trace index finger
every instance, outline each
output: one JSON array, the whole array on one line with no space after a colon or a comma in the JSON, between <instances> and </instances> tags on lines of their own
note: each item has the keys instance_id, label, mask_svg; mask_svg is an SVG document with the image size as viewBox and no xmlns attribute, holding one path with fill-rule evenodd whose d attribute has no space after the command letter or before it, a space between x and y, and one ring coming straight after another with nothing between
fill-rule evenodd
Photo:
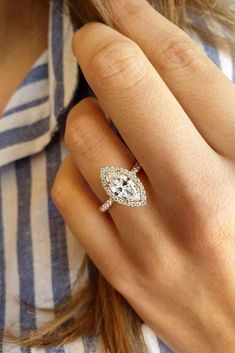
<instances>
[{"instance_id":1,"label":"index finger","mask_svg":"<svg viewBox=\"0 0 235 353\"><path fill-rule=\"evenodd\" d=\"M184 179L189 178L186 172L190 167L192 175L198 175L202 163L208 166L208 156L212 151L186 114L176 99L142 51L135 42L106 25L98 23L89 23L76 32L73 43L75 54L87 80L97 96L102 106L110 116L132 152L139 161L150 179L159 181L168 186L172 181L172 174L180 176Z\"/></svg>"}]
</instances>

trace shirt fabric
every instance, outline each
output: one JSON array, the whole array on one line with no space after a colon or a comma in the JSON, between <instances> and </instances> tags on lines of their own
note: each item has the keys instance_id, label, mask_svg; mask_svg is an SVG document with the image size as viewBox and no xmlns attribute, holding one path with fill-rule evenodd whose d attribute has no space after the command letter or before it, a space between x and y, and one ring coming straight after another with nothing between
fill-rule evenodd
<instances>
[{"instance_id":1,"label":"shirt fabric","mask_svg":"<svg viewBox=\"0 0 235 353\"><path fill-rule=\"evenodd\" d=\"M67 152L63 140L64 127L67 114L70 108L84 97L92 94L71 51L71 40L74 29L69 14L61 10L58 1L53 0L50 5L49 28L49 48L40 56L8 102L0 121L0 328L12 327L17 332L26 329L34 329L51 318L53 314L46 314L36 310L32 307L52 307L70 294L82 260L85 253L77 240L73 236L51 200L50 191L57 171ZM231 80L235 81L235 71L234 48L228 47L226 51L219 50L214 46L209 46L202 42L196 33L191 31L190 35L215 63ZM99 353L99 344L96 337L85 337L59 348L45 350L45 352L71 353ZM147 325L143 325L143 332L150 353L170 353L171 351ZM11 346L1 343L0 353L28 351L19 347ZM201 25L210 27L202 18L197 18ZM33 305L30 309L23 302ZM33 348L32 352L44 352ZM87 270L86 277L91 274Z\"/></svg>"}]
</instances>

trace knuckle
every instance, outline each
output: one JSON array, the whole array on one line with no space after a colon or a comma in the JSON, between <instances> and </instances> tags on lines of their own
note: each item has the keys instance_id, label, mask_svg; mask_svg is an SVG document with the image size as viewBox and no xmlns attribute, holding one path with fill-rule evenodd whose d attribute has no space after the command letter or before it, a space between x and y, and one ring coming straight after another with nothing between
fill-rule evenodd
<instances>
[{"instance_id":1,"label":"knuckle","mask_svg":"<svg viewBox=\"0 0 235 353\"><path fill-rule=\"evenodd\" d=\"M50 195L52 200L56 206L60 207L61 204L63 204L63 201L65 197L65 190L62 186L58 180L58 178L59 170L51 188L51 190Z\"/></svg>"},{"instance_id":2,"label":"knuckle","mask_svg":"<svg viewBox=\"0 0 235 353\"><path fill-rule=\"evenodd\" d=\"M63 170L64 168L64 162L63 162L58 170L55 178L50 191L50 196L53 202L58 209L63 213L64 213L69 206L70 208L71 200L71 195L73 192L72 186L64 176Z\"/></svg>"},{"instance_id":3,"label":"knuckle","mask_svg":"<svg viewBox=\"0 0 235 353\"><path fill-rule=\"evenodd\" d=\"M235 227L235 191L232 185L234 180L231 181L230 176L222 169L220 163L214 168L213 178L211 174L211 165L208 165L208 175L205 166L204 173L204 177L200 179L198 186L191 191L187 195L187 199L183 197L183 205L181 211L181 219L183 227L181 230L182 235L190 249L201 257L204 253L205 256L211 255L215 257L219 257L222 256L222 246L226 246L231 242L234 237Z\"/></svg>"},{"instance_id":4,"label":"knuckle","mask_svg":"<svg viewBox=\"0 0 235 353\"><path fill-rule=\"evenodd\" d=\"M207 65L207 61L203 57L196 46L196 45L185 33L181 33L172 35L165 39L160 43L162 48L159 54L159 64L161 70L173 70L171 71L186 69L197 73L199 69L204 71L208 68Z\"/></svg>"},{"instance_id":5,"label":"knuckle","mask_svg":"<svg viewBox=\"0 0 235 353\"><path fill-rule=\"evenodd\" d=\"M124 41L109 42L97 50L93 56L91 64L93 68L94 77L99 79L99 87L106 88L108 84L122 87L122 89L129 88L137 84L146 76L146 67L144 59L140 49L136 43L130 40L122 40Z\"/></svg>"},{"instance_id":6,"label":"knuckle","mask_svg":"<svg viewBox=\"0 0 235 353\"><path fill-rule=\"evenodd\" d=\"M95 152L96 155L99 155L101 149L102 143L100 134L97 133L97 125L91 117L89 112L85 113L77 114L76 108L74 112L72 109L69 114L65 132L65 143L68 148L72 154L76 153L79 157L92 158L91 154ZM74 117L74 115L75 114L78 116Z\"/></svg>"},{"instance_id":7,"label":"knuckle","mask_svg":"<svg viewBox=\"0 0 235 353\"><path fill-rule=\"evenodd\" d=\"M222 209L221 206L215 206L205 213L203 218L197 222L197 226L195 227L193 240L192 244L194 250L198 251L200 255L212 256L215 261L222 257L226 252L223 251L224 246L228 246L228 245L234 237L235 226L234 209L233 211L229 205L225 206L225 204Z\"/></svg>"},{"instance_id":8,"label":"knuckle","mask_svg":"<svg viewBox=\"0 0 235 353\"><path fill-rule=\"evenodd\" d=\"M67 117L65 131L64 135L64 139L65 145L69 148L74 136L73 125L74 127L74 122L77 118L77 112L75 107L73 107L69 112Z\"/></svg>"}]
</instances>

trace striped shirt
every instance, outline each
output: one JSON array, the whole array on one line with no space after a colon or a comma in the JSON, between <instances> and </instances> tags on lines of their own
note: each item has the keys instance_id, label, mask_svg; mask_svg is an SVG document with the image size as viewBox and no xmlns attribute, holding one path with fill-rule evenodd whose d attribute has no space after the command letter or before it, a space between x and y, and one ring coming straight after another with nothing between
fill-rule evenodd
<instances>
[{"instance_id":1,"label":"striped shirt","mask_svg":"<svg viewBox=\"0 0 235 353\"><path fill-rule=\"evenodd\" d=\"M57 0L52 0L50 7L49 48L37 60L8 103L0 120L0 328L13 327L16 332L26 329L34 329L51 318L52 314L37 312L33 307L52 307L71 293L72 284L77 275L84 255L84 251L71 233L51 200L50 192L56 172L67 152L63 140L64 125L67 113L72 106L91 92L72 54L71 45L73 26L68 14L60 10ZM235 72L234 47L222 51L213 46L209 46L202 42L192 30L190 34L197 43L231 80L235 81ZM53 350L46 350L46 352L71 353L94 353L99 352L98 342L95 337L85 337L75 342ZM167 353L172 352L147 325L143 325L144 337L151 353ZM0 352L23 352L22 348L9 346L3 343L0 347ZM31 303L33 308L26 307L23 302ZM200 19L201 25L209 25ZM33 352L40 351L33 348Z\"/></svg>"}]
</instances>

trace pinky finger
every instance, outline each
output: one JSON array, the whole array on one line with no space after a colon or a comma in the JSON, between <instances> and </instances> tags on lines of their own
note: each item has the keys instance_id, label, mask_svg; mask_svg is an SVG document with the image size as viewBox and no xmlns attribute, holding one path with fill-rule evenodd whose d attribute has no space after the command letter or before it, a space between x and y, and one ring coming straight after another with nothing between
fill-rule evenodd
<instances>
[{"instance_id":1,"label":"pinky finger","mask_svg":"<svg viewBox=\"0 0 235 353\"><path fill-rule=\"evenodd\" d=\"M99 209L100 202L89 186L85 181L83 177L75 165L70 155L68 155L60 167L55 178L51 193L52 198L56 206L62 215L71 231L76 237L89 256L106 279L117 289L120 284L120 280L127 271L128 261L124 261L126 257L121 246L119 235L109 214L100 214Z\"/></svg>"}]
</instances>

